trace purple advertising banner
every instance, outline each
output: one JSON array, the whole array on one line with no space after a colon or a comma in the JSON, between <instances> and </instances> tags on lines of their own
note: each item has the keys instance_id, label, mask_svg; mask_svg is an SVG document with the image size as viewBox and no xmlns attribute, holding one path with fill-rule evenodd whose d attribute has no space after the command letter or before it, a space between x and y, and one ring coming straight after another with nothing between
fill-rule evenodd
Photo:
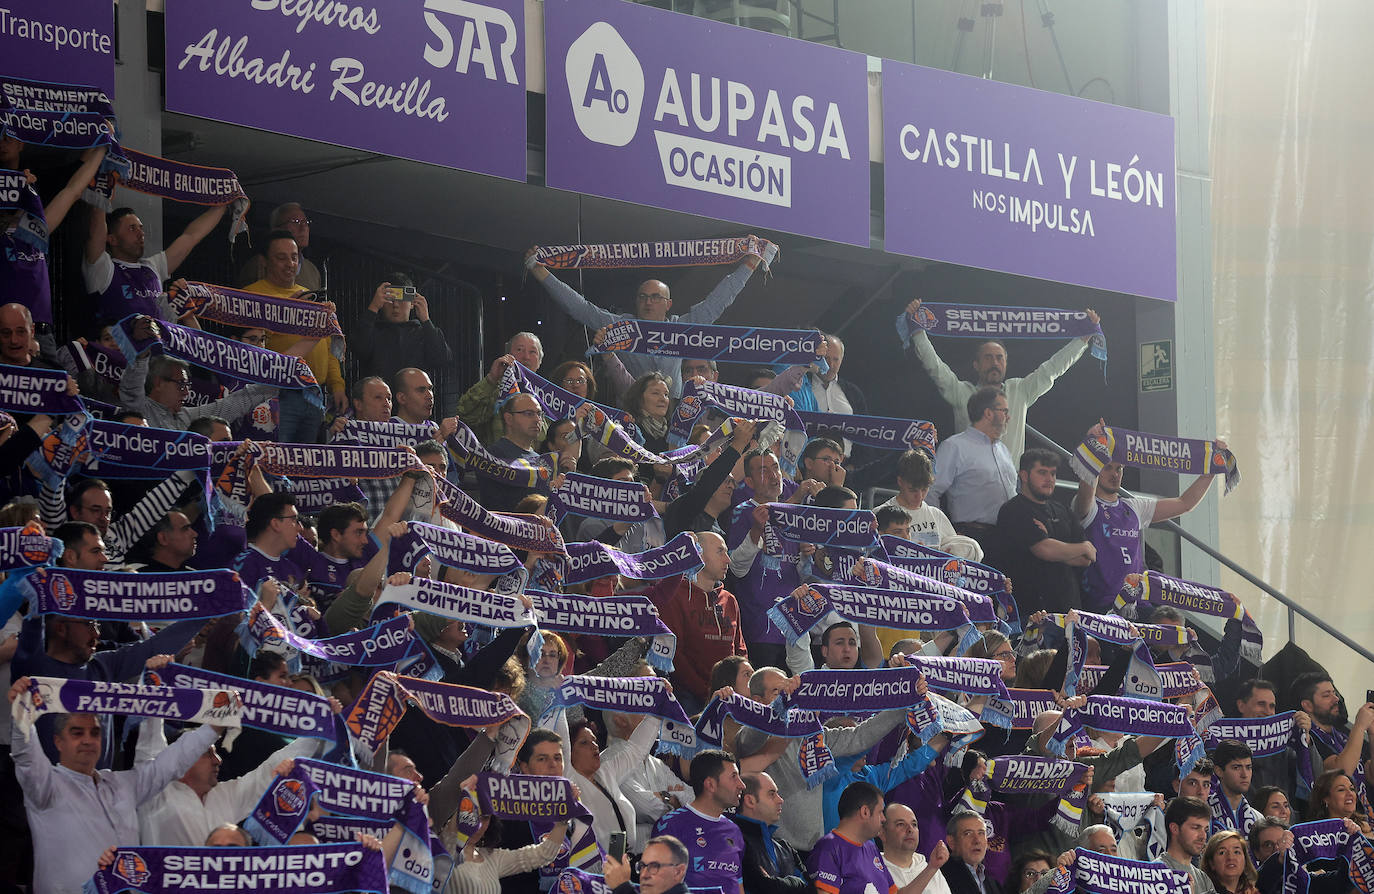
<instances>
[{"instance_id":1,"label":"purple advertising banner","mask_svg":"<svg viewBox=\"0 0 1374 894\"><path fill-rule=\"evenodd\" d=\"M0 5L0 75L98 88L113 100L115 87L114 14L111 0L14 0Z\"/></svg>"},{"instance_id":2,"label":"purple advertising banner","mask_svg":"<svg viewBox=\"0 0 1374 894\"><path fill-rule=\"evenodd\" d=\"M886 251L1170 301L1176 301L1175 184L1174 123L1171 117L892 61L883 60L883 107Z\"/></svg>"},{"instance_id":3,"label":"purple advertising banner","mask_svg":"<svg viewBox=\"0 0 1374 894\"><path fill-rule=\"evenodd\" d=\"M856 53L616 0L546 0L547 143L546 182L548 186L858 245L869 246L869 165L866 57Z\"/></svg>"},{"instance_id":4,"label":"purple advertising banner","mask_svg":"<svg viewBox=\"0 0 1374 894\"><path fill-rule=\"evenodd\" d=\"M368 4L302 3L289 0L180 0L166 5L166 105L168 110L354 148L522 181L526 174L525 60L523 0L376 0Z\"/></svg>"}]
</instances>

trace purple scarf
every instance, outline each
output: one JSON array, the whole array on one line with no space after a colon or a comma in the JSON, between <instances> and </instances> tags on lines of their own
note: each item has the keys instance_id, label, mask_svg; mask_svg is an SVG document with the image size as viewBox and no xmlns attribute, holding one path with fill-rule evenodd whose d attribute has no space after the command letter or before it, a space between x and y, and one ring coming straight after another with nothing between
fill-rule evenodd
<instances>
[{"instance_id":1,"label":"purple scarf","mask_svg":"<svg viewBox=\"0 0 1374 894\"><path fill-rule=\"evenodd\" d=\"M499 819L542 823L568 821L574 818L583 818L591 822L591 812L576 798L571 780L560 776L509 775L485 772L477 775L475 792L478 807L482 815Z\"/></svg>"},{"instance_id":2,"label":"purple scarf","mask_svg":"<svg viewBox=\"0 0 1374 894\"><path fill-rule=\"evenodd\" d=\"M1284 752L1294 736L1294 712L1290 711L1263 718L1219 718L1209 724L1202 736L1210 748L1226 740L1242 742L1249 747L1256 758Z\"/></svg>"},{"instance_id":3,"label":"purple scarf","mask_svg":"<svg viewBox=\"0 0 1374 894\"><path fill-rule=\"evenodd\" d=\"M299 655L304 654L323 661L352 666L391 667L409 656L420 641L413 630L410 617L403 616L381 621L365 629L322 639L309 639L287 629L275 615L265 609L260 602L252 606L245 621L240 626L240 641L251 657L261 648L285 653L289 664L299 668Z\"/></svg>"},{"instance_id":4,"label":"purple scarf","mask_svg":"<svg viewBox=\"0 0 1374 894\"><path fill-rule=\"evenodd\" d=\"M572 472L565 475L561 484L553 490L549 500L549 516L557 521L568 515L630 523L644 522L658 517L648 489L642 482L608 479Z\"/></svg>"},{"instance_id":5,"label":"purple scarf","mask_svg":"<svg viewBox=\"0 0 1374 894\"><path fill-rule=\"evenodd\" d=\"M1006 755L989 761L987 769L987 783L992 790L1008 794L1045 796L1060 795L1055 815L1050 822L1066 835L1077 835L1081 825L1082 811L1088 795L1087 787L1082 785L1082 779L1089 769L1086 764L1052 758L1026 755Z\"/></svg>"},{"instance_id":6,"label":"purple scarf","mask_svg":"<svg viewBox=\"0 0 1374 894\"><path fill-rule=\"evenodd\" d=\"M340 433L330 439L331 443L378 447L413 447L424 441L434 439L438 432L438 425L431 421L414 424L395 419L379 422L367 421L349 418Z\"/></svg>"},{"instance_id":7,"label":"purple scarf","mask_svg":"<svg viewBox=\"0 0 1374 894\"><path fill-rule=\"evenodd\" d=\"M775 737L802 740L799 755L802 775L811 789L838 773L831 752L825 744L824 732L816 715L810 712L761 704L739 693L734 693L728 699L712 698L697 720L695 730L698 741L702 744L718 748L722 744L725 718L731 718L742 725Z\"/></svg>"},{"instance_id":8,"label":"purple scarf","mask_svg":"<svg viewBox=\"0 0 1374 894\"><path fill-rule=\"evenodd\" d=\"M799 416L803 421L810 436L825 435L880 449L903 450L914 448L924 449L933 456L938 443L938 434L934 424L929 421L797 410Z\"/></svg>"},{"instance_id":9,"label":"purple scarf","mask_svg":"<svg viewBox=\"0 0 1374 894\"><path fill-rule=\"evenodd\" d=\"M548 716L553 712L577 705L597 710L646 715L663 720L660 736L660 750L668 753L689 755L696 750L696 738L691 722L671 691L668 681L659 677L598 677L582 675L565 676L562 684L554 693Z\"/></svg>"},{"instance_id":10,"label":"purple scarf","mask_svg":"<svg viewBox=\"0 0 1374 894\"><path fill-rule=\"evenodd\" d=\"M204 689L219 689L237 692L243 700L242 726L267 731L290 738L307 737L333 741L335 728L334 716L327 698L290 687L274 685L173 663L160 670L144 671L143 678L149 685Z\"/></svg>"},{"instance_id":11,"label":"purple scarf","mask_svg":"<svg viewBox=\"0 0 1374 894\"><path fill-rule=\"evenodd\" d=\"M1305 894L1308 888L1310 877L1305 867L1313 861L1323 859L1342 859L1348 864L1350 880L1356 889L1365 894L1374 889L1374 846L1362 835L1349 833L1340 818L1297 824L1291 828L1294 838L1294 848L1284 853L1283 894Z\"/></svg>"},{"instance_id":12,"label":"purple scarf","mask_svg":"<svg viewBox=\"0 0 1374 894\"><path fill-rule=\"evenodd\" d=\"M257 444L257 465L266 474L287 477L316 478L355 478L376 480L392 478L407 471L428 469L414 453L401 448L387 448L308 444L283 444L266 442Z\"/></svg>"},{"instance_id":13,"label":"purple scarf","mask_svg":"<svg viewBox=\"0 0 1374 894\"><path fill-rule=\"evenodd\" d=\"M571 585L584 583L617 574L636 580L660 579L678 575L693 577L703 567L703 561L695 539L688 531L676 536L665 545L636 554L625 553L598 541L575 542L569 545L565 583Z\"/></svg>"},{"instance_id":14,"label":"purple scarf","mask_svg":"<svg viewBox=\"0 0 1374 894\"><path fill-rule=\"evenodd\" d=\"M814 361L823 349L822 335L816 330L795 330L647 320L629 317L617 321L607 328L603 340L590 346L586 355L620 352L754 364L804 364Z\"/></svg>"},{"instance_id":15,"label":"purple scarf","mask_svg":"<svg viewBox=\"0 0 1374 894\"><path fill-rule=\"evenodd\" d=\"M609 269L655 267L677 267L733 264L752 256L764 261L765 269L777 253L777 246L762 237L750 236L691 239L660 242L559 245L536 247L527 265L539 264L551 269Z\"/></svg>"},{"instance_id":16,"label":"purple scarf","mask_svg":"<svg viewBox=\"0 0 1374 894\"><path fill-rule=\"evenodd\" d=\"M68 375L63 371L23 367L0 364L0 410L15 412L61 416L84 413L84 408L79 398L67 394Z\"/></svg>"},{"instance_id":17,"label":"purple scarf","mask_svg":"<svg viewBox=\"0 0 1374 894\"><path fill-rule=\"evenodd\" d=\"M316 479L296 477L286 478L282 489L293 494L296 498L296 507L301 514L309 515L316 514L334 505L345 503L359 503L366 504L366 497L360 487L354 483L352 478L322 478Z\"/></svg>"},{"instance_id":18,"label":"purple scarf","mask_svg":"<svg viewBox=\"0 0 1374 894\"><path fill-rule=\"evenodd\" d=\"M151 344L160 343L165 354L218 374L224 374L247 382L291 390L300 390L308 401L322 409L323 401L317 379L303 359L250 345L206 332L163 321L158 322L161 336L135 343L133 334L134 318L130 315L112 328L112 334L125 357L136 357Z\"/></svg>"},{"instance_id":19,"label":"purple scarf","mask_svg":"<svg viewBox=\"0 0 1374 894\"><path fill-rule=\"evenodd\" d=\"M504 575L522 567L520 560L509 547L464 532L419 522L408 522L408 533L391 539L388 572L413 571L424 554L429 553L442 564L476 574Z\"/></svg>"},{"instance_id":20,"label":"purple scarf","mask_svg":"<svg viewBox=\"0 0 1374 894\"><path fill-rule=\"evenodd\" d=\"M1241 480L1235 457L1230 450L1220 447L1216 442L1153 434L1105 426L1102 437L1088 437L1078 446L1070 460L1070 466L1083 481L1094 482L1105 465L1114 462L1133 467L1176 472L1182 475L1207 475L1224 474L1225 493L1229 493Z\"/></svg>"},{"instance_id":21,"label":"purple scarf","mask_svg":"<svg viewBox=\"0 0 1374 894\"><path fill-rule=\"evenodd\" d=\"M999 620L992 602L988 597L933 577L866 557L857 560L844 576L858 585L878 589L887 589L959 600L967 609L970 621L976 624L995 623Z\"/></svg>"},{"instance_id":22,"label":"purple scarf","mask_svg":"<svg viewBox=\"0 0 1374 894\"><path fill-rule=\"evenodd\" d=\"M1241 656L1257 666L1261 663L1262 634L1248 611L1234 594L1217 588L1173 577L1154 571L1148 571L1139 577L1139 593L1137 601L1140 606L1154 606L1169 605L1185 611L1228 620L1235 619L1241 621L1242 631ZM1128 579L1128 587L1133 582Z\"/></svg>"},{"instance_id":23,"label":"purple scarf","mask_svg":"<svg viewBox=\"0 0 1374 894\"><path fill-rule=\"evenodd\" d=\"M471 624L504 629L536 625L535 619L518 597L464 587L459 585L423 578L413 578L411 583L402 585L387 584L376 602L378 608L392 602L407 610L422 611Z\"/></svg>"},{"instance_id":24,"label":"purple scarf","mask_svg":"<svg viewBox=\"0 0 1374 894\"><path fill-rule=\"evenodd\" d=\"M269 332L308 338L341 337L343 333L334 312L313 301L276 297L199 282L188 282L187 288L175 291L171 299L177 314L194 313L201 319L240 329L261 328Z\"/></svg>"},{"instance_id":25,"label":"purple scarf","mask_svg":"<svg viewBox=\"0 0 1374 894\"><path fill-rule=\"evenodd\" d=\"M189 723L206 723L222 727L239 727L244 710L231 690L152 686L101 681L32 676L27 689L15 698L12 709L14 727L27 741L37 719L42 715L60 713L113 714L129 716L156 717Z\"/></svg>"},{"instance_id":26,"label":"purple scarf","mask_svg":"<svg viewBox=\"0 0 1374 894\"><path fill-rule=\"evenodd\" d=\"M1180 775L1186 775L1194 763L1204 755L1203 746L1189 719L1188 710L1183 706L1124 697L1091 695L1083 708L1065 710L1062 720L1048 742L1047 748L1054 755L1062 754L1067 743L1081 729L1086 728L1126 734L1175 738Z\"/></svg>"},{"instance_id":27,"label":"purple scarf","mask_svg":"<svg viewBox=\"0 0 1374 894\"><path fill-rule=\"evenodd\" d=\"M588 402L618 424L632 432L634 440L643 440L633 418L623 410L585 399L556 385L517 362L506 369L497 390L504 398L519 393L526 393L534 397L548 418L557 421L573 418L578 408Z\"/></svg>"},{"instance_id":28,"label":"purple scarf","mask_svg":"<svg viewBox=\"0 0 1374 894\"><path fill-rule=\"evenodd\" d=\"M230 169L199 166L147 154L128 148L122 150L130 164L124 176L116 176L110 170L97 177L93 186L84 192L82 199L108 213L113 205L111 199L116 185L179 202L207 206L231 205L229 239L232 246L238 235L247 230L246 216L250 203L235 174Z\"/></svg>"},{"instance_id":29,"label":"purple scarf","mask_svg":"<svg viewBox=\"0 0 1374 894\"><path fill-rule=\"evenodd\" d=\"M1080 847L1076 851L1076 857L1070 869L1057 869L1049 889L1056 894L1068 894L1076 890L1094 894L1120 894L1124 892L1150 892L1154 894L1189 894L1191 887L1189 874L1177 872L1162 862L1146 862L1130 860L1088 850Z\"/></svg>"},{"instance_id":30,"label":"purple scarf","mask_svg":"<svg viewBox=\"0 0 1374 894\"><path fill-rule=\"evenodd\" d=\"M120 894L126 890L146 894L202 894L207 890L259 892L263 894L344 894L349 891L388 894L388 873L381 852L364 849L359 843L349 844L254 848L226 848L120 847L109 869L99 871L84 885L84 894Z\"/></svg>"},{"instance_id":31,"label":"purple scarf","mask_svg":"<svg viewBox=\"0 0 1374 894\"><path fill-rule=\"evenodd\" d=\"M994 659L984 659L961 657L927 656L915 654L904 655L908 667L898 669L925 676L930 687L941 691L1008 698L1008 691L1001 677L1001 662Z\"/></svg>"},{"instance_id":32,"label":"purple scarf","mask_svg":"<svg viewBox=\"0 0 1374 894\"><path fill-rule=\"evenodd\" d=\"M445 442L446 451L457 469L474 471L477 475L512 486L529 489L545 489L556 468L557 456L549 453L536 462L519 458L507 460L495 457L480 442L474 433L462 423L458 421L456 431Z\"/></svg>"},{"instance_id":33,"label":"purple scarf","mask_svg":"<svg viewBox=\"0 0 1374 894\"><path fill-rule=\"evenodd\" d=\"M651 601L643 595L625 595L598 597L527 590L526 594L531 599L540 629L566 633L619 637L643 636L653 641L647 657L652 666L659 670L672 671L676 647L676 636L659 617Z\"/></svg>"},{"instance_id":34,"label":"purple scarf","mask_svg":"<svg viewBox=\"0 0 1374 894\"><path fill-rule=\"evenodd\" d=\"M781 630L789 642L796 642L832 610L851 622L907 630L962 630L960 653L980 637L963 603L949 598L890 590L822 584L802 585L788 596L782 597L768 610L769 620Z\"/></svg>"},{"instance_id":35,"label":"purple scarf","mask_svg":"<svg viewBox=\"0 0 1374 894\"><path fill-rule=\"evenodd\" d=\"M877 523L873 512L866 510L854 510L775 502L767 504L769 516L768 522L781 538L794 542L814 544L820 546L864 549L877 545Z\"/></svg>"},{"instance_id":36,"label":"purple scarf","mask_svg":"<svg viewBox=\"0 0 1374 894\"><path fill-rule=\"evenodd\" d=\"M252 603L252 595L233 571L227 570L173 572L162 574L146 574L43 567L25 577L20 586L28 593L35 611L41 614L58 614L70 617L125 621L203 619L222 617L244 611Z\"/></svg>"},{"instance_id":37,"label":"purple scarf","mask_svg":"<svg viewBox=\"0 0 1374 894\"><path fill-rule=\"evenodd\" d=\"M1058 709L1051 690L1009 688L1007 699L996 697L989 699L989 705L993 705L999 713L1010 718L1012 730L1032 730L1036 716L1045 711Z\"/></svg>"},{"instance_id":38,"label":"purple scarf","mask_svg":"<svg viewBox=\"0 0 1374 894\"><path fill-rule=\"evenodd\" d=\"M994 599L999 607L999 617L1015 632L1020 632L1019 611L1013 598L1010 578L997 569L985 564L957 557L937 549L890 535L880 535L880 547L886 552L889 563Z\"/></svg>"},{"instance_id":39,"label":"purple scarf","mask_svg":"<svg viewBox=\"0 0 1374 894\"><path fill-rule=\"evenodd\" d=\"M63 553L62 541L47 536L41 522L34 521L21 528L0 528L0 573L51 564Z\"/></svg>"},{"instance_id":40,"label":"purple scarf","mask_svg":"<svg viewBox=\"0 0 1374 894\"><path fill-rule=\"evenodd\" d=\"M697 418L713 405L729 416L760 420L772 420L780 422L789 430L805 431L805 424L784 396L715 382L704 381L700 383L688 381L684 386L682 398L672 416L669 434L686 441Z\"/></svg>"},{"instance_id":41,"label":"purple scarf","mask_svg":"<svg viewBox=\"0 0 1374 894\"><path fill-rule=\"evenodd\" d=\"M934 335L987 339L1020 338L1060 338L1089 337L1089 349L1093 356L1105 363L1107 358L1105 337L1100 326L1084 312L1043 308L923 302L914 318L904 312L897 318L896 325L903 344L908 344L918 329Z\"/></svg>"},{"instance_id":42,"label":"purple scarf","mask_svg":"<svg viewBox=\"0 0 1374 894\"><path fill-rule=\"evenodd\" d=\"M44 253L48 251L50 234L44 214L43 204L37 192L28 185L27 176L23 171L0 169L0 211L15 212L13 238L35 252ZM5 132L3 113L0 113L0 136Z\"/></svg>"},{"instance_id":43,"label":"purple scarf","mask_svg":"<svg viewBox=\"0 0 1374 894\"><path fill-rule=\"evenodd\" d=\"M490 512L461 490L444 479L435 477L436 495L443 499L440 511L444 518L480 537L501 543L515 549L566 555L566 548L556 527L544 516Z\"/></svg>"},{"instance_id":44,"label":"purple scarf","mask_svg":"<svg viewBox=\"0 0 1374 894\"><path fill-rule=\"evenodd\" d=\"M410 704L414 704L430 719L445 725L472 729L500 726L492 766L504 771L509 771L530 728L530 721L507 694L409 676L392 677L375 672L345 715L345 725L358 745L374 755L401 720Z\"/></svg>"}]
</instances>

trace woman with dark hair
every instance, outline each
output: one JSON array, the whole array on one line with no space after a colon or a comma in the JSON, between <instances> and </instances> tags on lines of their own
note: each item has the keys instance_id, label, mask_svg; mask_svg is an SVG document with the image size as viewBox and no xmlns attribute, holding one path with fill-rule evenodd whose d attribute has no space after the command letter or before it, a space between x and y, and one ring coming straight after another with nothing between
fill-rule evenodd
<instances>
[{"instance_id":1,"label":"woman with dark hair","mask_svg":"<svg viewBox=\"0 0 1374 894\"><path fill-rule=\"evenodd\" d=\"M564 747L567 775L581 790L583 804L591 811L596 838L603 848L608 847L611 832L622 831L626 832L628 852L639 854L645 844L639 838L635 808L623 792L625 779L638 770L658 738L660 722L651 717L642 721L625 741L628 747L605 752L604 758L596 728L587 720L578 721L571 726Z\"/></svg>"},{"instance_id":2,"label":"woman with dark hair","mask_svg":"<svg viewBox=\"0 0 1374 894\"><path fill-rule=\"evenodd\" d=\"M548 427L545 438L539 445L536 452L543 454L552 453L557 455L557 473L577 472L583 456L583 441L576 436L576 423L569 418L551 423Z\"/></svg>"},{"instance_id":3,"label":"woman with dark hair","mask_svg":"<svg viewBox=\"0 0 1374 894\"><path fill-rule=\"evenodd\" d=\"M1017 894L1023 894L1047 873L1053 870L1055 861L1053 856L1045 852L1037 850L1023 852L1013 863L1008 878L1008 884L1015 886Z\"/></svg>"},{"instance_id":4,"label":"woman with dark hair","mask_svg":"<svg viewBox=\"0 0 1374 894\"><path fill-rule=\"evenodd\" d=\"M1355 822L1366 837L1371 835L1370 819L1359 811L1357 792L1350 776L1338 769L1323 772L1314 782L1308 804L1309 820L1349 819Z\"/></svg>"},{"instance_id":5,"label":"woman with dark hair","mask_svg":"<svg viewBox=\"0 0 1374 894\"><path fill-rule=\"evenodd\" d=\"M1250 804L1264 816L1279 819L1287 825L1292 825L1293 813L1287 793L1284 789L1276 786L1264 786L1257 789L1250 797Z\"/></svg>"},{"instance_id":6,"label":"woman with dark hair","mask_svg":"<svg viewBox=\"0 0 1374 894\"><path fill-rule=\"evenodd\" d=\"M541 841L514 848L502 847L503 827L499 819L482 815L479 824L461 848L461 860L455 863L445 888L446 894L498 894L502 890L500 878L536 870L552 862L567 839L568 821L555 822L551 831ZM466 795L456 816L471 821L478 815L476 803ZM456 841L446 842L452 850Z\"/></svg>"},{"instance_id":7,"label":"woman with dark hair","mask_svg":"<svg viewBox=\"0 0 1374 894\"><path fill-rule=\"evenodd\" d=\"M667 437L671 404L669 380L659 372L650 372L636 379L625 392L621 405L635 420L644 437L643 446L647 449L661 454L669 449Z\"/></svg>"},{"instance_id":8,"label":"woman with dark hair","mask_svg":"<svg viewBox=\"0 0 1374 894\"><path fill-rule=\"evenodd\" d=\"M1257 894L1257 872L1251 861L1246 837L1236 830L1223 830L1211 836L1200 859L1201 868L1212 881L1218 894Z\"/></svg>"},{"instance_id":9,"label":"woman with dark hair","mask_svg":"<svg viewBox=\"0 0 1374 894\"><path fill-rule=\"evenodd\" d=\"M588 400L597 400L597 382L590 366L578 360L568 360L558 365L548 377L549 381L565 390Z\"/></svg>"}]
</instances>

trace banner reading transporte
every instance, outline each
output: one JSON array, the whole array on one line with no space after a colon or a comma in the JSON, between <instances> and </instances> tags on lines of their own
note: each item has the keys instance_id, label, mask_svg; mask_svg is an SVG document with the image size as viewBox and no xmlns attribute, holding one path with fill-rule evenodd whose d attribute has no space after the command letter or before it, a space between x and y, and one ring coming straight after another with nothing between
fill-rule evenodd
<instances>
[{"instance_id":1,"label":"banner reading transporte","mask_svg":"<svg viewBox=\"0 0 1374 894\"><path fill-rule=\"evenodd\" d=\"M259 2L244 4L207 0L179 0L168 5L166 20L166 105L169 110L383 154L523 181L526 173L524 5L522 0L431 0L424 2L362 5Z\"/></svg>"},{"instance_id":2,"label":"banner reading transporte","mask_svg":"<svg viewBox=\"0 0 1374 894\"><path fill-rule=\"evenodd\" d=\"M113 99L115 90L114 18L112 4L106 0L63 0L55 3L42 0L18 0L0 6L0 74L97 88ZM21 107L33 107L21 101L15 104Z\"/></svg>"},{"instance_id":3,"label":"banner reading transporte","mask_svg":"<svg viewBox=\"0 0 1374 894\"><path fill-rule=\"evenodd\" d=\"M866 246L869 242L869 196L867 63L864 55L615 0L547 0L545 10L547 94L547 186Z\"/></svg>"},{"instance_id":4,"label":"banner reading transporte","mask_svg":"<svg viewBox=\"0 0 1374 894\"><path fill-rule=\"evenodd\" d=\"M885 243L886 251L1170 301L1176 300L1175 189L1174 122L1167 116L883 59Z\"/></svg>"}]
</instances>

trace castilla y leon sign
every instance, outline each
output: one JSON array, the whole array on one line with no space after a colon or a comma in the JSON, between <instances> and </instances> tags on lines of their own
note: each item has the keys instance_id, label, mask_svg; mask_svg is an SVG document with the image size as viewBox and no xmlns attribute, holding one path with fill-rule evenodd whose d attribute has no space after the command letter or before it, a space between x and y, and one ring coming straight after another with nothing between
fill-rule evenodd
<instances>
[{"instance_id":1,"label":"castilla y leon sign","mask_svg":"<svg viewBox=\"0 0 1374 894\"><path fill-rule=\"evenodd\" d=\"M316 4L302 0L176 0L166 5L166 104L168 110L459 169L524 181L526 135L523 0L367 0Z\"/></svg>"},{"instance_id":2,"label":"castilla y leon sign","mask_svg":"<svg viewBox=\"0 0 1374 894\"><path fill-rule=\"evenodd\" d=\"M549 0L545 3L547 95L547 186L866 246L869 242L869 181L866 58L859 54L615 0Z\"/></svg>"},{"instance_id":3,"label":"castilla y leon sign","mask_svg":"<svg viewBox=\"0 0 1374 894\"><path fill-rule=\"evenodd\" d=\"M1177 300L1174 123L1168 116L884 60L883 107L886 251L1171 301Z\"/></svg>"}]
</instances>

